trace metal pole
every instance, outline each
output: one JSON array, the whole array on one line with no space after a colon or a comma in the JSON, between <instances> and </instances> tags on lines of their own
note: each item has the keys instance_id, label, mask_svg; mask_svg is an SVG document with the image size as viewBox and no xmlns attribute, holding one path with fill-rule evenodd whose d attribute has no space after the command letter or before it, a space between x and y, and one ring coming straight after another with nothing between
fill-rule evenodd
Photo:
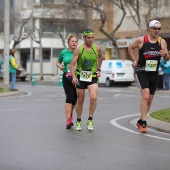
<instances>
[{"instance_id":1,"label":"metal pole","mask_svg":"<svg viewBox=\"0 0 170 170\"><path fill-rule=\"evenodd\" d=\"M10 4L9 0L5 0L4 3L4 70L3 85L3 91L8 91L9 89L9 45L10 29Z\"/></svg>"},{"instance_id":2,"label":"metal pole","mask_svg":"<svg viewBox=\"0 0 170 170\"><path fill-rule=\"evenodd\" d=\"M33 67L33 39L32 41L33 35L33 9L34 1L32 4L31 17L31 23L32 27L31 32L32 30L30 39L31 43L30 54L30 81L32 81Z\"/></svg>"},{"instance_id":3,"label":"metal pole","mask_svg":"<svg viewBox=\"0 0 170 170\"><path fill-rule=\"evenodd\" d=\"M32 30L30 40L31 41L30 52L30 81L32 81L33 67L33 38L32 40L33 36L33 12L34 4L34 0L33 0L31 14L31 23L32 27L31 32Z\"/></svg>"}]
</instances>

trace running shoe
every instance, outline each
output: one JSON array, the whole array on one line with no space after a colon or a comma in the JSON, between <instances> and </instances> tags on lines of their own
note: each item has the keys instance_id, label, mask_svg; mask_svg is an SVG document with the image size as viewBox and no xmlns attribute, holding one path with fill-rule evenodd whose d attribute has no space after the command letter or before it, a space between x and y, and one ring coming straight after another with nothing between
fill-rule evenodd
<instances>
[{"instance_id":1,"label":"running shoe","mask_svg":"<svg viewBox=\"0 0 170 170\"><path fill-rule=\"evenodd\" d=\"M73 125L72 118L69 118L66 123L66 129L71 129L71 128Z\"/></svg>"},{"instance_id":2,"label":"running shoe","mask_svg":"<svg viewBox=\"0 0 170 170\"><path fill-rule=\"evenodd\" d=\"M87 124L87 128L89 131L93 131L94 129L93 125L93 121L92 120L88 120Z\"/></svg>"},{"instance_id":3,"label":"running shoe","mask_svg":"<svg viewBox=\"0 0 170 170\"><path fill-rule=\"evenodd\" d=\"M143 124L144 125L140 125L137 121L137 125L136 123L138 130L139 128L139 132L142 133L147 133L147 125Z\"/></svg>"},{"instance_id":4,"label":"running shoe","mask_svg":"<svg viewBox=\"0 0 170 170\"><path fill-rule=\"evenodd\" d=\"M81 128L82 122L81 121L77 121L75 125L75 130L80 131L82 130L82 126Z\"/></svg>"}]
</instances>

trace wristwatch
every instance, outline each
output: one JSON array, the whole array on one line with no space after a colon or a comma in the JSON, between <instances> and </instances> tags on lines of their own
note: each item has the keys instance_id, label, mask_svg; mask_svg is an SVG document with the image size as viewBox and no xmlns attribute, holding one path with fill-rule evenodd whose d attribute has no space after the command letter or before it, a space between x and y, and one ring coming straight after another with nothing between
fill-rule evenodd
<instances>
[{"instance_id":1,"label":"wristwatch","mask_svg":"<svg viewBox=\"0 0 170 170\"><path fill-rule=\"evenodd\" d=\"M98 68L97 71L101 71L102 70Z\"/></svg>"}]
</instances>

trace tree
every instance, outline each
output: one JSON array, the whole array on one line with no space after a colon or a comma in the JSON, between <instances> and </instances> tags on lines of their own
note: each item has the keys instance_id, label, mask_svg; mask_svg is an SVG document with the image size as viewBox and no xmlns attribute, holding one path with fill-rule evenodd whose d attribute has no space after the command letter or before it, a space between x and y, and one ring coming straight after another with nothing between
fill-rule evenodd
<instances>
[{"instance_id":1,"label":"tree","mask_svg":"<svg viewBox=\"0 0 170 170\"><path fill-rule=\"evenodd\" d=\"M78 36L79 36L80 32L84 32L83 31L86 27L87 22L84 22L84 18L83 17L85 14L84 10L80 8L79 7L77 2L76 4L76 0L72 0L74 1L69 1L69 3L59 7L62 10L58 14L62 16L62 19L58 19L57 20L56 15L54 10L51 14L51 20L53 23L54 29L54 33L58 35L62 41L64 48L66 48L66 41L69 34L74 34ZM60 26L64 26L63 27L64 30L61 29ZM59 8L57 7L56 7L57 10Z\"/></svg>"},{"instance_id":2,"label":"tree","mask_svg":"<svg viewBox=\"0 0 170 170\"><path fill-rule=\"evenodd\" d=\"M157 9L158 11L158 5L160 9L164 4L164 6L168 5L168 0L163 0L165 1L159 0L141 0L143 1L135 0L125 0L125 1L127 4L127 8L130 13L131 16L136 25L137 25L138 29L138 36L142 36L143 27L142 23L143 25L142 19L144 18L146 26L145 24L144 26L148 27L148 25L152 17L152 12ZM158 19L159 16L158 15L154 15L154 19ZM141 8L144 8L142 15L141 14ZM162 3L163 2L165 3Z\"/></svg>"},{"instance_id":3,"label":"tree","mask_svg":"<svg viewBox=\"0 0 170 170\"><path fill-rule=\"evenodd\" d=\"M31 32L29 31L25 31L28 33L23 36L23 30L28 22L30 18L26 20L16 20L18 21L15 21L19 23L16 25L21 25L17 28L20 29L18 31L14 33L13 39L12 39L14 43L13 44L13 49L15 49L15 48L19 43L20 45L20 42L24 40L25 39L26 39L30 36Z\"/></svg>"}]
</instances>

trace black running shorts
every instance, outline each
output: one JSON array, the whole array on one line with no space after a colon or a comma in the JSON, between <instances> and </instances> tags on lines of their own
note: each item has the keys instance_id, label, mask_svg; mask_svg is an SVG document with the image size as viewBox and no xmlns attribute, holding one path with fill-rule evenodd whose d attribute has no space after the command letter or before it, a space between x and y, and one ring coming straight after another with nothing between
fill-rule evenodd
<instances>
[{"instance_id":1,"label":"black running shorts","mask_svg":"<svg viewBox=\"0 0 170 170\"><path fill-rule=\"evenodd\" d=\"M93 84L97 84L98 82L98 78L96 77L92 77L92 81L91 82L81 81L80 80L80 75L77 75L78 81L77 85L76 83L76 88L81 89L87 89L88 86Z\"/></svg>"},{"instance_id":2,"label":"black running shorts","mask_svg":"<svg viewBox=\"0 0 170 170\"><path fill-rule=\"evenodd\" d=\"M137 80L139 84L142 89L149 88L150 92L150 94L154 95L156 90L158 77L158 73L156 72L137 72L136 77L137 75Z\"/></svg>"}]
</instances>

